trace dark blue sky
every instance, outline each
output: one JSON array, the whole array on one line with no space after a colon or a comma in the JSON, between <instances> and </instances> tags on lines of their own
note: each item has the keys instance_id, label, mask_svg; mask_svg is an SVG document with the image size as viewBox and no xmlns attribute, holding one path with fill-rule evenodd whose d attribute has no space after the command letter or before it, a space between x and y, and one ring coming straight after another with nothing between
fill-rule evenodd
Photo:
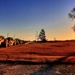
<instances>
[{"instance_id":1,"label":"dark blue sky","mask_svg":"<svg viewBox=\"0 0 75 75\"><path fill-rule=\"evenodd\" d=\"M11 35L13 38L14 34L16 37L20 37L25 39L29 39L31 40L35 39L36 30L37 32L38 30L38 34L42 28L44 28L46 32L47 38L48 39L53 39L55 37L58 39L69 39L74 38L74 35L71 29L70 28L73 24L73 22L70 22L70 19L68 19L68 14L73 7L75 7L75 0L0 0L0 34L6 36L8 32L10 37ZM66 37L63 37L64 36Z\"/></svg>"}]
</instances>

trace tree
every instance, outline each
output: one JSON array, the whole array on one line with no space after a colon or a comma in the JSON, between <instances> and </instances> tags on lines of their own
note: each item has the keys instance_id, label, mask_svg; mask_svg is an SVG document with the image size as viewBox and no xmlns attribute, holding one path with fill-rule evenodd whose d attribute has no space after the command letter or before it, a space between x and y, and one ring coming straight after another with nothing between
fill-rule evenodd
<instances>
[{"instance_id":1,"label":"tree","mask_svg":"<svg viewBox=\"0 0 75 75\"><path fill-rule=\"evenodd\" d=\"M68 17L73 19L71 20L75 19L75 6L68 15L70 16Z\"/></svg>"},{"instance_id":2,"label":"tree","mask_svg":"<svg viewBox=\"0 0 75 75\"><path fill-rule=\"evenodd\" d=\"M73 21L75 18L75 6L68 15L69 15L69 19L70 17ZM73 31L75 31L75 25L72 27Z\"/></svg>"},{"instance_id":3,"label":"tree","mask_svg":"<svg viewBox=\"0 0 75 75\"><path fill-rule=\"evenodd\" d=\"M75 33L75 24L72 28Z\"/></svg>"},{"instance_id":4,"label":"tree","mask_svg":"<svg viewBox=\"0 0 75 75\"><path fill-rule=\"evenodd\" d=\"M45 30L43 29L42 28L39 34L39 38L42 42L46 42Z\"/></svg>"}]
</instances>

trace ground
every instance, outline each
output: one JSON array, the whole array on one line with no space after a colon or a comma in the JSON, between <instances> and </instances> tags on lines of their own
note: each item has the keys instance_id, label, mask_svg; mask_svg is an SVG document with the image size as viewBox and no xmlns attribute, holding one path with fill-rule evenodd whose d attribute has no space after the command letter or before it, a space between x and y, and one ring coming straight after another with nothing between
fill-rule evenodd
<instances>
[{"instance_id":1,"label":"ground","mask_svg":"<svg viewBox=\"0 0 75 75\"><path fill-rule=\"evenodd\" d=\"M0 75L74 75L75 73L75 55L74 57L75 53L74 55L75 51L75 41L50 41L52 42L40 43L30 43L19 45L9 47L5 48L0 48Z\"/></svg>"},{"instance_id":2,"label":"ground","mask_svg":"<svg viewBox=\"0 0 75 75\"><path fill-rule=\"evenodd\" d=\"M53 42L41 43L31 43L19 45L9 47L5 48L0 48L0 60L5 60L20 61L26 61L29 62L27 61L32 62L43 62L41 63L50 62L58 62L56 63L61 62L66 62L75 63L75 55L74 57L75 53L75 41L55 41L57 42Z\"/></svg>"}]
</instances>

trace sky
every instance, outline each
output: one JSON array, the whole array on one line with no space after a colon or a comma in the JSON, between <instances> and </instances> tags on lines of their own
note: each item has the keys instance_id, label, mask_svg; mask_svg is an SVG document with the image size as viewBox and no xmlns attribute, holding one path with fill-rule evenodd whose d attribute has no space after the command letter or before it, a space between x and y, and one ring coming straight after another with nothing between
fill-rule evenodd
<instances>
[{"instance_id":1,"label":"sky","mask_svg":"<svg viewBox=\"0 0 75 75\"><path fill-rule=\"evenodd\" d=\"M7 33L9 33L9 36L17 38L17 37L21 39L28 40L35 40L36 32L40 33L41 29L44 29L45 31L47 41L48 40L54 40L55 37L58 40L64 40L75 39L75 32L73 32L72 28L75 23L75 21L71 20L68 16L68 15L75 6L75 0L0 0L0 35L2 35L6 37L7 37Z\"/></svg>"}]
</instances>

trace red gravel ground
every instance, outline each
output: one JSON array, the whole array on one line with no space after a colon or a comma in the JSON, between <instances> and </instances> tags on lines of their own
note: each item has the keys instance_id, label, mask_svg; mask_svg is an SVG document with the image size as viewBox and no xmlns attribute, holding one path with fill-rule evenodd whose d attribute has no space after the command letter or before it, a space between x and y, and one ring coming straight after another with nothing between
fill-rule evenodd
<instances>
[{"instance_id":1,"label":"red gravel ground","mask_svg":"<svg viewBox=\"0 0 75 75\"><path fill-rule=\"evenodd\" d=\"M70 62L68 63L72 62L70 63L75 63L75 55L74 57L75 53L75 41L59 41L61 42L56 41L58 42L54 42L40 43L33 43L18 45L5 48L0 48L0 60L6 60L21 61L25 61L30 62L28 61L37 62Z\"/></svg>"}]
</instances>

